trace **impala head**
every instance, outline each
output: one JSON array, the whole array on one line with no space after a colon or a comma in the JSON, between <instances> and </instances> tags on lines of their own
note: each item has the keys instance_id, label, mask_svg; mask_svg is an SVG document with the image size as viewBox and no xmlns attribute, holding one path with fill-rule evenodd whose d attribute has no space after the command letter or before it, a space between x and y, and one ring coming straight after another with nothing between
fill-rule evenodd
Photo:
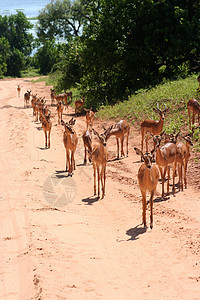
<instances>
[{"instance_id":1,"label":"impala head","mask_svg":"<svg viewBox=\"0 0 200 300\"><path fill-rule=\"evenodd\" d=\"M146 153L142 154L144 153L139 149L135 147L134 148L134 149L137 155L140 155L142 159L144 162L144 163L148 169L152 169L151 168L153 161L153 156L154 150L151 151L151 153Z\"/></svg>"},{"instance_id":2,"label":"impala head","mask_svg":"<svg viewBox=\"0 0 200 300\"><path fill-rule=\"evenodd\" d=\"M105 133L99 135L98 132L97 132L93 129L92 128L94 135L96 135L97 136L99 140L103 145L105 147L107 143L107 141Z\"/></svg>"},{"instance_id":3,"label":"impala head","mask_svg":"<svg viewBox=\"0 0 200 300\"><path fill-rule=\"evenodd\" d=\"M107 129L103 126L104 132L105 137L106 135L106 143L108 139L109 139L111 130L113 129L113 125L111 126Z\"/></svg>"},{"instance_id":4,"label":"impala head","mask_svg":"<svg viewBox=\"0 0 200 300\"><path fill-rule=\"evenodd\" d=\"M67 122L63 122L65 121L61 120L61 125L65 127L65 131L68 132L69 132L73 134L76 132L73 130L73 125L72 125Z\"/></svg>"},{"instance_id":5,"label":"impala head","mask_svg":"<svg viewBox=\"0 0 200 300\"><path fill-rule=\"evenodd\" d=\"M157 108L153 108L154 111L158 113L163 120L164 120L166 112L170 109L169 108L168 109L164 103L165 107L165 109L161 111L158 106L158 105L157 103Z\"/></svg>"},{"instance_id":6,"label":"impala head","mask_svg":"<svg viewBox=\"0 0 200 300\"><path fill-rule=\"evenodd\" d=\"M164 131L159 135L154 135L150 133L153 139L155 146L155 148L159 148L160 145L162 140L165 135L165 131Z\"/></svg>"}]
</instances>

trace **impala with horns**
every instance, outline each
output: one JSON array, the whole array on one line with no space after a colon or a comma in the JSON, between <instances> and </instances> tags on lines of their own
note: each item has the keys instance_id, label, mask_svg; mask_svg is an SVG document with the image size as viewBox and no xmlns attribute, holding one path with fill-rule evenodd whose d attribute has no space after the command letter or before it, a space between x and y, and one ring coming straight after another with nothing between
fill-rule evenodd
<instances>
[{"instance_id":1,"label":"impala with horns","mask_svg":"<svg viewBox=\"0 0 200 300\"><path fill-rule=\"evenodd\" d=\"M30 99L31 90L27 90L27 91L24 95L24 107L28 107L28 106Z\"/></svg>"},{"instance_id":2,"label":"impala with horns","mask_svg":"<svg viewBox=\"0 0 200 300\"><path fill-rule=\"evenodd\" d=\"M135 147L134 146L134 150L137 152L135 153L141 156L144 162L140 167L138 171L138 177L139 185L142 196L143 216L143 223L145 228L146 226L146 208L147 204L146 199L146 194L149 190L150 194L150 201L149 199L150 207L150 227L152 230L153 226L153 198L156 191L157 185L159 178L159 171L157 165L153 164L152 165L153 159L153 150L152 153L147 153L143 154L143 152L139 149Z\"/></svg>"},{"instance_id":3,"label":"impala with horns","mask_svg":"<svg viewBox=\"0 0 200 300\"><path fill-rule=\"evenodd\" d=\"M86 124L88 130L89 126L91 129L93 126L94 112L92 111L92 107L89 109L84 108L84 109L86 112Z\"/></svg>"},{"instance_id":4,"label":"impala with horns","mask_svg":"<svg viewBox=\"0 0 200 300\"><path fill-rule=\"evenodd\" d=\"M198 117L198 122L200 127L200 103L195 99L189 99L189 101L187 103L187 107L189 119L190 128L191 126L191 122L192 124L193 126L195 122L195 115L199 116Z\"/></svg>"},{"instance_id":5,"label":"impala with horns","mask_svg":"<svg viewBox=\"0 0 200 300\"><path fill-rule=\"evenodd\" d=\"M72 176L73 172L74 169L75 171L75 159L74 157L78 141L78 138L76 133L74 129L73 130L73 125L71 125L67 122L64 122L62 119L61 121L61 125L63 125L65 129L63 136L63 140L64 146L66 150L66 173L68 170L68 175L71 176ZM76 124L74 119L72 123L71 121L71 124Z\"/></svg>"},{"instance_id":6,"label":"impala with horns","mask_svg":"<svg viewBox=\"0 0 200 300\"><path fill-rule=\"evenodd\" d=\"M96 174L97 172L98 180L98 199L100 196L100 182L101 180L102 194L102 199L104 198L105 194L106 171L106 166L108 158L108 155L106 147L106 136L112 128L113 127L111 127L102 134L99 135L93 128L93 134L97 137L97 141L93 142L92 146L92 150L91 152L89 151L91 161L92 160L94 175L94 195L96 195Z\"/></svg>"},{"instance_id":7,"label":"impala with horns","mask_svg":"<svg viewBox=\"0 0 200 300\"><path fill-rule=\"evenodd\" d=\"M160 145L163 135L162 137L158 135L157 136L153 136L153 139L155 144L156 158L156 162L159 168L162 182L162 196L164 199L164 185L166 174L167 171L168 173L167 188L167 194L169 194L169 189L170 169L171 164L173 167L173 186L172 191L174 195L175 191L175 179L177 160L177 148L175 143L179 134L180 133L176 134L174 142L167 142L165 145L161 146Z\"/></svg>"},{"instance_id":8,"label":"impala with horns","mask_svg":"<svg viewBox=\"0 0 200 300\"><path fill-rule=\"evenodd\" d=\"M182 190L183 190L183 173L182 169L184 169L184 180L185 188L187 188L187 177L186 179L187 171L187 167L190 155L190 146L193 146L190 135L185 135L187 136L182 136L186 143L184 143L180 141L176 143L177 151L177 158L179 177L179 189Z\"/></svg>"},{"instance_id":9,"label":"impala with horns","mask_svg":"<svg viewBox=\"0 0 200 300\"><path fill-rule=\"evenodd\" d=\"M165 107L165 109L164 110L160 110L157 104L157 108L153 108L154 111L159 114L160 118L159 121L157 121L149 119L145 119L141 124L141 134L142 138L141 143L141 150L143 153L143 145L145 136L146 134L146 150L148 153L148 133L152 133L154 135L158 135L162 132L164 123L165 115L169 108L168 109L164 103Z\"/></svg>"},{"instance_id":10,"label":"impala with horns","mask_svg":"<svg viewBox=\"0 0 200 300\"><path fill-rule=\"evenodd\" d=\"M42 126L45 136L45 148L50 148L50 136L52 127L52 123L50 119L51 111L48 109L47 108L48 114L47 113L44 108L43 110L43 114L41 116L41 120Z\"/></svg>"},{"instance_id":11,"label":"impala with horns","mask_svg":"<svg viewBox=\"0 0 200 300\"><path fill-rule=\"evenodd\" d=\"M117 158L119 158L119 139L121 143L121 157L125 155L123 147L124 140L126 137L126 153L128 157L128 142L130 130L130 126L126 121L122 120L121 120L117 123L116 123L114 127L109 130L108 131L106 136L106 140L108 140L111 136L115 136L116 137L117 147Z\"/></svg>"}]
</instances>

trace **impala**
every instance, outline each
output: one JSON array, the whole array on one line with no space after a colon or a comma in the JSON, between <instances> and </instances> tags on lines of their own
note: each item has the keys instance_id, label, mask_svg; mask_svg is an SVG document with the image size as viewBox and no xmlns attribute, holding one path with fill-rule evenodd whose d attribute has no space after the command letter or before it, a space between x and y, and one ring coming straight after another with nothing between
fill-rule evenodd
<instances>
[{"instance_id":1,"label":"impala","mask_svg":"<svg viewBox=\"0 0 200 300\"><path fill-rule=\"evenodd\" d=\"M62 119L62 117L64 106L62 102L63 101L59 101L57 104L57 108L58 118L58 123L59 125Z\"/></svg>"},{"instance_id":2,"label":"impala","mask_svg":"<svg viewBox=\"0 0 200 300\"><path fill-rule=\"evenodd\" d=\"M191 135L187 135L183 137L186 142L186 143L181 142L177 142L176 146L177 148L177 159L179 175L179 187L182 191L183 190L183 186L182 171L182 167L184 170L184 178L185 188L187 188L187 181L186 177L187 171L187 165L189 160L190 154L190 146L193 146L190 136Z\"/></svg>"},{"instance_id":3,"label":"impala","mask_svg":"<svg viewBox=\"0 0 200 300\"><path fill-rule=\"evenodd\" d=\"M41 120L42 126L45 136L45 148L50 148L50 137L52 125L52 123L50 119L51 112L48 108L48 114L46 114L45 110L43 110L43 114L41 116Z\"/></svg>"},{"instance_id":4,"label":"impala","mask_svg":"<svg viewBox=\"0 0 200 300\"><path fill-rule=\"evenodd\" d=\"M82 113L84 104L85 103L85 99L83 97L80 101L80 99L75 101L75 111L76 115L78 112L81 113Z\"/></svg>"},{"instance_id":5,"label":"impala","mask_svg":"<svg viewBox=\"0 0 200 300\"><path fill-rule=\"evenodd\" d=\"M88 130L89 126L91 129L93 126L94 112L92 111L92 107L89 109L84 108L84 109L86 112L86 124Z\"/></svg>"},{"instance_id":6,"label":"impala","mask_svg":"<svg viewBox=\"0 0 200 300\"><path fill-rule=\"evenodd\" d=\"M30 98L31 90L27 90L27 91L24 95L24 108L25 106L28 107L28 105Z\"/></svg>"},{"instance_id":7,"label":"impala","mask_svg":"<svg viewBox=\"0 0 200 300\"><path fill-rule=\"evenodd\" d=\"M20 97L21 88L20 85L17 85L18 98L19 97Z\"/></svg>"},{"instance_id":8,"label":"impala","mask_svg":"<svg viewBox=\"0 0 200 300\"><path fill-rule=\"evenodd\" d=\"M106 166L108 158L108 155L106 147L106 137L107 133L111 130L110 128L103 133L105 134L101 134L99 135L93 128L93 132L96 136L98 140L98 141L93 143L91 153L89 150L90 155L90 159L91 159L93 164L94 178L94 195L96 195L96 173L97 171L98 181L98 199L100 196L100 182L101 180L102 194L102 199L103 199L105 195L105 191L106 171Z\"/></svg>"},{"instance_id":9,"label":"impala","mask_svg":"<svg viewBox=\"0 0 200 300\"><path fill-rule=\"evenodd\" d=\"M122 120L117 123L116 123L114 127L109 130L106 135L106 140L108 140L113 134L116 138L117 146L117 158L119 158L119 139L121 143L121 157L124 156L125 156L123 146L124 140L126 136L126 141L127 155L128 157L128 141L130 130L130 126L126 121Z\"/></svg>"},{"instance_id":10,"label":"impala","mask_svg":"<svg viewBox=\"0 0 200 300\"><path fill-rule=\"evenodd\" d=\"M143 152L139 149L135 147L134 150L137 152L135 153L141 156L144 162L140 167L138 171L138 178L140 190L142 195L143 215L143 223L145 228L146 226L146 194L148 190L150 193L150 201L149 199L150 207L150 227L152 230L153 226L153 198L156 191L157 184L159 179L159 171L157 165L152 165L153 153L147 153L143 154Z\"/></svg>"},{"instance_id":11,"label":"impala","mask_svg":"<svg viewBox=\"0 0 200 300\"><path fill-rule=\"evenodd\" d=\"M160 147L160 145L162 138L163 137L155 136L152 138L154 139L156 155L156 162L159 168L162 182L162 196L164 199L164 185L166 173L168 171L167 191L167 194L169 194L169 187L170 169L170 165L174 166L173 167L173 187L172 189L174 195L175 191L175 177L177 161L177 148L175 143L173 142L168 142L164 145ZM179 133L176 136L176 141L178 136Z\"/></svg>"},{"instance_id":12,"label":"impala","mask_svg":"<svg viewBox=\"0 0 200 300\"><path fill-rule=\"evenodd\" d=\"M83 132L82 138L84 146L84 164L88 163L87 162L87 149L90 154L92 151L92 131L88 130L87 130ZM91 159L89 156L89 160L91 163Z\"/></svg>"},{"instance_id":13,"label":"impala","mask_svg":"<svg viewBox=\"0 0 200 300\"><path fill-rule=\"evenodd\" d=\"M161 111L158 107L158 104L156 109L154 108L153 110L157 113L158 113L160 117L159 121L157 121L149 119L144 120L141 124L141 133L142 137L141 144L141 150L143 153L143 145L145 136L146 134L146 150L148 153L148 133L152 133L154 135L158 135L162 132L164 123L165 115L169 108L168 107L167 109L165 104L165 109Z\"/></svg>"},{"instance_id":14,"label":"impala","mask_svg":"<svg viewBox=\"0 0 200 300\"><path fill-rule=\"evenodd\" d=\"M191 121L193 126L194 125L195 119L195 115L199 116L198 117L198 122L200 127L200 103L195 99L189 99L189 101L187 103L187 109L188 109L189 123L191 128Z\"/></svg>"},{"instance_id":15,"label":"impala","mask_svg":"<svg viewBox=\"0 0 200 300\"><path fill-rule=\"evenodd\" d=\"M66 173L68 170L68 175L71 176L72 176L73 172L74 169L75 171L75 160L74 156L76 149L78 141L77 135L74 129L73 130L73 126L66 122L66 124L62 119L61 121L61 125L63 125L65 129L63 136L63 141L66 151ZM75 125L75 120L73 122ZM71 153L71 158L70 156Z\"/></svg>"}]
</instances>

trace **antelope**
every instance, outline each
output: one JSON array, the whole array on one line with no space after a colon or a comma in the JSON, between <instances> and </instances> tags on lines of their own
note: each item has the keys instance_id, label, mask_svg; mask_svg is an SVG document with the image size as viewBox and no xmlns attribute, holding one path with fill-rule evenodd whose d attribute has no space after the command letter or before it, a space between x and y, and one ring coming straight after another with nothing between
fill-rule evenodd
<instances>
[{"instance_id":1,"label":"antelope","mask_svg":"<svg viewBox=\"0 0 200 300\"><path fill-rule=\"evenodd\" d=\"M114 127L109 130L106 137L106 142L110 137L110 136L114 135L116 137L117 147L117 157L119 160L119 139L121 142L121 157L124 156L125 156L123 147L123 143L126 136L126 141L127 155L128 157L128 141L130 130L130 126L126 121L122 120L121 120L117 123L116 123Z\"/></svg>"},{"instance_id":2,"label":"antelope","mask_svg":"<svg viewBox=\"0 0 200 300\"><path fill-rule=\"evenodd\" d=\"M88 150L90 154L92 151L92 132L89 130L87 130L83 132L82 138L84 146L84 152L85 150L84 157L84 164L88 163L87 162L87 150ZM89 160L91 163L91 159L89 156Z\"/></svg>"},{"instance_id":3,"label":"antelope","mask_svg":"<svg viewBox=\"0 0 200 300\"><path fill-rule=\"evenodd\" d=\"M98 142L94 142L92 146L92 151L90 152L89 150L90 158L92 161L93 165L94 177L94 195L96 195L96 172L97 170L98 180L98 199L100 196L100 181L101 179L102 195L102 199L103 199L105 195L105 191L106 171L106 166L108 158L108 155L106 147L106 135L110 129L109 129L102 134L100 136L93 128L93 132L96 136L98 140Z\"/></svg>"},{"instance_id":4,"label":"antelope","mask_svg":"<svg viewBox=\"0 0 200 300\"><path fill-rule=\"evenodd\" d=\"M43 114L41 116L41 120L42 126L45 136L45 148L50 148L50 137L52 125L52 123L50 119L51 112L48 108L48 114L47 116L44 108L43 110Z\"/></svg>"},{"instance_id":5,"label":"antelope","mask_svg":"<svg viewBox=\"0 0 200 300\"><path fill-rule=\"evenodd\" d=\"M63 101L59 101L57 104L58 119L58 124L60 124L60 122L62 119L62 117L64 106L62 102Z\"/></svg>"},{"instance_id":6,"label":"antelope","mask_svg":"<svg viewBox=\"0 0 200 300\"><path fill-rule=\"evenodd\" d=\"M19 97L20 97L21 88L20 85L17 85L18 98Z\"/></svg>"},{"instance_id":7,"label":"antelope","mask_svg":"<svg viewBox=\"0 0 200 300\"><path fill-rule=\"evenodd\" d=\"M169 187L170 169L170 165L174 166L173 167L173 186L172 191L174 195L175 191L175 179L177 160L177 148L175 142L168 142L164 145L160 147L160 145L162 138L162 137L158 135L153 137L154 142L156 146L155 145L156 157L156 162L159 168L162 182L162 198L164 198L164 183L167 170L168 172L167 191L167 196L169 193ZM175 138L177 141L178 134L180 133L178 133Z\"/></svg>"},{"instance_id":8,"label":"antelope","mask_svg":"<svg viewBox=\"0 0 200 300\"><path fill-rule=\"evenodd\" d=\"M143 223L145 228L146 226L146 204L147 206L146 199L146 194L148 190L150 193L150 201L149 199L150 207L150 226L151 230L153 227L153 198L156 191L157 185L159 178L159 171L157 165L152 165L153 159L153 155L154 150L153 149L152 153L147 153L143 154L143 152L139 149L135 147L134 146L134 150L137 152L135 153L141 156L144 162L140 167L138 171L138 178L140 190L142 195L143 215Z\"/></svg>"},{"instance_id":9,"label":"antelope","mask_svg":"<svg viewBox=\"0 0 200 300\"><path fill-rule=\"evenodd\" d=\"M55 98L55 94L54 89L50 89L51 94L50 92L51 102L51 107L54 102Z\"/></svg>"},{"instance_id":10,"label":"antelope","mask_svg":"<svg viewBox=\"0 0 200 300\"><path fill-rule=\"evenodd\" d=\"M31 90L27 90L27 91L24 95L24 108L25 106L28 107L28 105L30 98Z\"/></svg>"},{"instance_id":11,"label":"antelope","mask_svg":"<svg viewBox=\"0 0 200 300\"><path fill-rule=\"evenodd\" d=\"M185 135L187 136L183 136L183 137L186 142L186 143L181 142L177 142L176 146L177 148L177 158L179 177L179 190L180 188L183 192L183 185L182 172L182 168L184 168L184 178L185 188L187 188L187 179L186 181L187 165L189 160L190 154L190 146L193 146L191 139L189 135Z\"/></svg>"},{"instance_id":12,"label":"antelope","mask_svg":"<svg viewBox=\"0 0 200 300\"><path fill-rule=\"evenodd\" d=\"M189 99L188 103L187 101L187 106L189 119L190 129L191 127L191 117L192 119L192 125L194 125L195 119L195 115L198 115L198 122L200 127L200 103L195 99ZM191 115L191 114L193 114L192 118Z\"/></svg>"},{"instance_id":13,"label":"antelope","mask_svg":"<svg viewBox=\"0 0 200 300\"><path fill-rule=\"evenodd\" d=\"M61 121L61 125L63 125L65 129L63 136L63 141L66 151L66 173L68 170L68 175L71 176L72 176L73 172L74 169L75 171L75 161L74 156L76 149L78 141L77 135L74 129L73 130L73 126L66 122L66 124L62 119ZM76 120L74 120L73 123L74 125ZM71 153L71 158L70 156Z\"/></svg>"},{"instance_id":14,"label":"antelope","mask_svg":"<svg viewBox=\"0 0 200 300\"><path fill-rule=\"evenodd\" d=\"M69 97L70 99L71 97L71 102L72 100L72 92L70 91L66 92L65 90L65 94L67 95L67 101Z\"/></svg>"},{"instance_id":15,"label":"antelope","mask_svg":"<svg viewBox=\"0 0 200 300\"><path fill-rule=\"evenodd\" d=\"M165 104L165 109L161 111L158 107L158 105L157 104L157 108L153 108L154 111L160 115L160 117L159 121L152 120L148 119L145 119L141 124L141 133L142 137L141 144L141 150L143 153L143 145L145 136L146 134L146 150L148 153L148 132L154 134L152 135L157 135L161 133L162 132L164 123L165 115L169 108L168 107L167 109Z\"/></svg>"},{"instance_id":16,"label":"antelope","mask_svg":"<svg viewBox=\"0 0 200 300\"><path fill-rule=\"evenodd\" d=\"M36 115L36 108L37 98L37 94L33 95L32 94L31 106L32 104L33 112L33 116Z\"/></svg>"},{"instance_id":17,"label":"antelope","mask_svg":"<svg viewBox=\"0 0 200 300\"><path fill-rule=\"evenodd\" d=\"M68 97L66 93L61 93L63 94L60 94L56 96L55 97L55 98L58 102L61 101L64 103L65 103L65 109L67 107L68 109L68 105L67 101Z\"/></svg>"},{"instance_id":18,"label":"antelope","mask_svg":"<svg viewBox=\"0 0 200 300\"><path fill-rule=\"evenodd\" d=\"M84 108L84 109L86 112L86 120L87 130L90 126L91 129L93 126L94 112L92 111L92 107L89 109Z\"/></svg>"},{"instance_id":19,"label":"antelope","mask_svg":"<svg viewBox=\"0 0 200 300\"><path fill-rule=\"evenodd\" d=\"M75 101L75 112L77 115L78 112L82 113L84 104L85 103L85 99L83 97L81 101L80 99Z\"/></svg>"}]
</instances>

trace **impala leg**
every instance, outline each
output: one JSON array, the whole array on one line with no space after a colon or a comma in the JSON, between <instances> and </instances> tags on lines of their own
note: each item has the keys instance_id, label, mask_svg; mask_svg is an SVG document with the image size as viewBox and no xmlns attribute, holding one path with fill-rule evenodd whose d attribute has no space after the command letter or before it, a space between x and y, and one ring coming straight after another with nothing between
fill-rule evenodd
<instances>
[{"instance_id":1,"label":"impala leg","mask_svg":"<svg viewBox=\"0 0 200 300\"><path fill-rule=\"evenodd\" d=\"M169 195L169 187L170 173L170 166L167 166L168 179L167 180L167 195ZM164 178L164 180L165 180L165 179Z\"/></svg>"},{"instance_id":2,"label":"impala leg","mask_svg":"<svg viewBox=\"0 0 200 300\"><path fill-rule=\"evenodd\" d=\"M94 195L96 195L96 166L94 162L93 164L94 178Z\"/></svg>"},{"instance_id":3,"label":"impala leg","mask_svg":"<svg viewBox=\"0 0 200 300\"><path fill-rule=\"evenodd\" d=\"M177 163L175 160L173 167L173 188L172 191L174 195L175 193L175 181L176 169Z\"/></svg>"},{"instance_id":4,"label":"impala leg","mask_svg":"<svg viewBox=\"0 0 200 300\"><path fill-rule=\"evenodd\" d=\"M188 163L185 159L184 166L184 178L185 188L187 188L187 180L186 176L187 172L187 163Z\"/></svg>"},{"instance_id":5,"label":"impala leg","mask_svg":"<svg viewBox=\"0 0 200 300\"><path fill-rule=\"evenodd\" d=\"M84 152L85 150L84 159L84 164L88 163L87 162L87 151L86 147L83 148L85 148Z\"/></svg>"},{"instance_id":6,"label":"impala leg","mask_svg":"<svg viewBox=\"0 0 200 300\"><path fill-rule=\"evenodd\" d=\"M102 166L101 174L101 178L102 192L102 200L104 198L105 194L105 187L106 173L106 166Z\"/></svg>"},{"instance_id":7,"label":"impala leg","mask_svg":"<svg viewBox=\"0 0 200 300\"><path fill-rule=\"evenodd\" d=\"M153 226L153 203L154 189L151 194L150 201L150 227L152 230Z\"/></svg>"},{"instance_id":8,"label":"impala leg","mask_svg":"<svg viewBox=\"0 0 200 300\"><path fill-rule=\"evenodd\" d=\"M143 222L145 228L146 226L146 192L141 191L142 197L143 212Z\"/></svg>"},{"instance_id":9,"label":"impala leg","mask_svg":"<svg viewBox=\"0 0 200 300\"><path fill-rule=\"evenodd\" d=\"M100 173L99 166L97 166L97 170L98 182L98 198L100 195Z\"/></svg>"},{"instance_id":10,"label":"impala leg","mask_svg":"<svg viewBox=\"0 0 200 300\"><path fill-rule=\"evenodd\" d=\"M66 150L66 172L69 171L70 173L70 161L69 152L70 151Z\"/></svg>"},{"instance_id":11,"label":"impala leg","mask_svg":"<svg viewBox=\"0 0 200 300\"><path fill-rule=\"evenodd\" d=\"M128 130L127 137L127 142L126 147L127 145L127 158L128 156L128 142L129 136L129 132Z\"/></svg>"},{"instance_id":12,"label":"impala leg","mask_svg":"<svg viewBox=\"0 0 200 300\"><path fill-rule=\"evenodd\" d=\"M119 140L116 136L117 148L117 158L119 158Z\"/></svg>"},{"instance_id":13,"label":"impala leg","mask_svg":"<svg viewBox=\"0 0 200 300\"><path fill-rule=\"evenodd\" d=\"M49 131L48 138L49 142L48 140L48 148L50 148L50 137L51 131Z\"/></svg>"},{"instance_id":14,"label":"impala leg","mask_svg":"<svg viewBox=\"0 0 200 300\"><path fill-rule=\"evenodd\" d=\"M124 136L122 136L121 139L121 157L124 156L125 156L123 148L124 138Z\"/></svg>"},{"instance_id":15,"label":"impala leg","mask_svg":"<svg viewBox=\"0 0 200 300\"><path fill-rule=\"evenodd\" d=\"M44 134L45 132L45 148L47 148L47 132L45 130Z\"/></svg>"}]
</instances>

